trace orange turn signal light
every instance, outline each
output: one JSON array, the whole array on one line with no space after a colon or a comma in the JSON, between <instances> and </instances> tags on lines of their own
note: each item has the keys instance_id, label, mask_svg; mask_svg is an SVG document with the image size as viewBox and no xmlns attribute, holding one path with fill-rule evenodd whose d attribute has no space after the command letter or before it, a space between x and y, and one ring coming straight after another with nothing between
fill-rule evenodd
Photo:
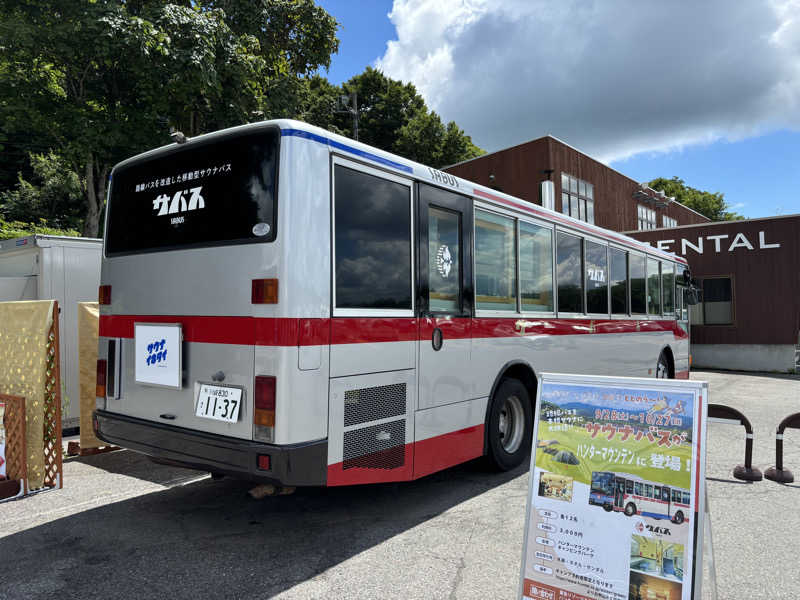
<instances>
[{"instance_id":1,"label":"orange turn signal light","mask_svg":"<svg viewBox=\"0 0 800 600\"><path fill-rule=\"evenodd\" d=\"M278 279L257 279L252 281L251 304L278 304Z\"/></svg>"},{"instance_id":2,"label":"orange turn signal light","mask_svg":"<svg viewBox=\"0 0 800 600\"><path fill-rule=\"evenodd\" d=\"M102 398L106 398L106 387L107 365L107 361L104 359L98 359L96 365L96 396Z\"/></svg>"}]
</instances>

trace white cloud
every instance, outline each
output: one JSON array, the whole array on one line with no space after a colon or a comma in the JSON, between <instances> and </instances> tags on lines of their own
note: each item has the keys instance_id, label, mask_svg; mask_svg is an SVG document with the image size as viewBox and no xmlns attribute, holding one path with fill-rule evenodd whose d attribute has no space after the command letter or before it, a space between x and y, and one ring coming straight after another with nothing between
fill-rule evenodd
<instances>
[{"instance_id":1,"label":"white cloud","mask_svg":"<svg viewBox=\"0 0 800 600\"><path fill-rule=\"evenodd\" d=\"M642 152L660 152L720 139L737 140L778 128L800 128L800 0L674 2L603 0L395 0L390 17L397 30L397 40L390 41L377 66L391 77L415 83L430 105L447 120L455 120L478 144L491 152L550 133L608 163Z\"/></svg>"}]
</instances>

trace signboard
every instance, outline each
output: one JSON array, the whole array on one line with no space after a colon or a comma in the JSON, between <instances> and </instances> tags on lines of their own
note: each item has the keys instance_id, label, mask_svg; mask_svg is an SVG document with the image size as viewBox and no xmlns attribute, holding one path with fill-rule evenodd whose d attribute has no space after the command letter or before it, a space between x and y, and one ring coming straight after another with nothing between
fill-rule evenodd
<instances>
[{"instance_id":1,"label":"signboard","mask_svg":"<svg viewBox=\"0 0 800 600\"><path fill-rule=\"evenodd\" d=\"M151 324L135 323L135 380L139 383L180 389L182 385L182 377L181 354L182 332L180 324Z\"/></svg>"},{"instance_id":2,"label":"signboard","mask_svg":"<svg viewBox=\"0 0 800 600\"><path fill-rule=\"evenodd\" d=\"M520 598L538 600L612 600L639 599L688 600L700 597L703 523L705 503L704 487L707 383L697 381L544 374L539 379L521 578Z\"/></svg>"}]
</instances>

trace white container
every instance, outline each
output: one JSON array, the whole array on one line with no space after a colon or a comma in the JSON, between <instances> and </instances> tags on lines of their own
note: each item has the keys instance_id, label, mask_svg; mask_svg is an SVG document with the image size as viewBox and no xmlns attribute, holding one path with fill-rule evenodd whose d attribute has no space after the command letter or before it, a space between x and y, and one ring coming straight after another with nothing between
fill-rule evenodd
<instances>
[{"instance_id":1,"label":"white container","mask_svg":"<svg viewBox=\"0 0 800 600\"><path fill-rule=\"evenodd\" d=\"M58 301L60 309L59 321L62 394L62 406L69 406L62 413L62 424L65 429L78 426L80 401L79 382L77 304L82 301L97 301L101 267L102 239L39 235L27 237L0 241L0 301L39 300L53 299Z\"/></svg>"}]
</instances>

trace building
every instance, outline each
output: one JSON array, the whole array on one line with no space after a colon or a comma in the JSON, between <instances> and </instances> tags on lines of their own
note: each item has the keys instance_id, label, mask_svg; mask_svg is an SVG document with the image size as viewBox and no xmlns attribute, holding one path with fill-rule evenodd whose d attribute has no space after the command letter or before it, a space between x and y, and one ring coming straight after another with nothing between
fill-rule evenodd
<instances>
[{"instance_id":1,"label":"building","mask_svg":"<svg viewBox=\"0 0 800 600\"><path fill-rule=\"evenodd\" d=\"M653 231L628 231L628 235L688 258L694 278L699 279L703 302L691 309L692 366L755 371L791 371L797 368L798 350L800 343L800 215L756 219L700 224Z\"/></svg>"},{"instance_id":2,"label":"building","mask_svg":"<svg viewBox=\"0 0 800 600\"><path fill-rule=\"evenodd\" d=\"M539 204L615 231L644 230L710 222L706 217L609 167L552 136L546 136L528 142L447 167L445 171L468 180L489 186L533 203ZM542 185L543 180L552 183Z\"/></svg>"}]
</instances>

